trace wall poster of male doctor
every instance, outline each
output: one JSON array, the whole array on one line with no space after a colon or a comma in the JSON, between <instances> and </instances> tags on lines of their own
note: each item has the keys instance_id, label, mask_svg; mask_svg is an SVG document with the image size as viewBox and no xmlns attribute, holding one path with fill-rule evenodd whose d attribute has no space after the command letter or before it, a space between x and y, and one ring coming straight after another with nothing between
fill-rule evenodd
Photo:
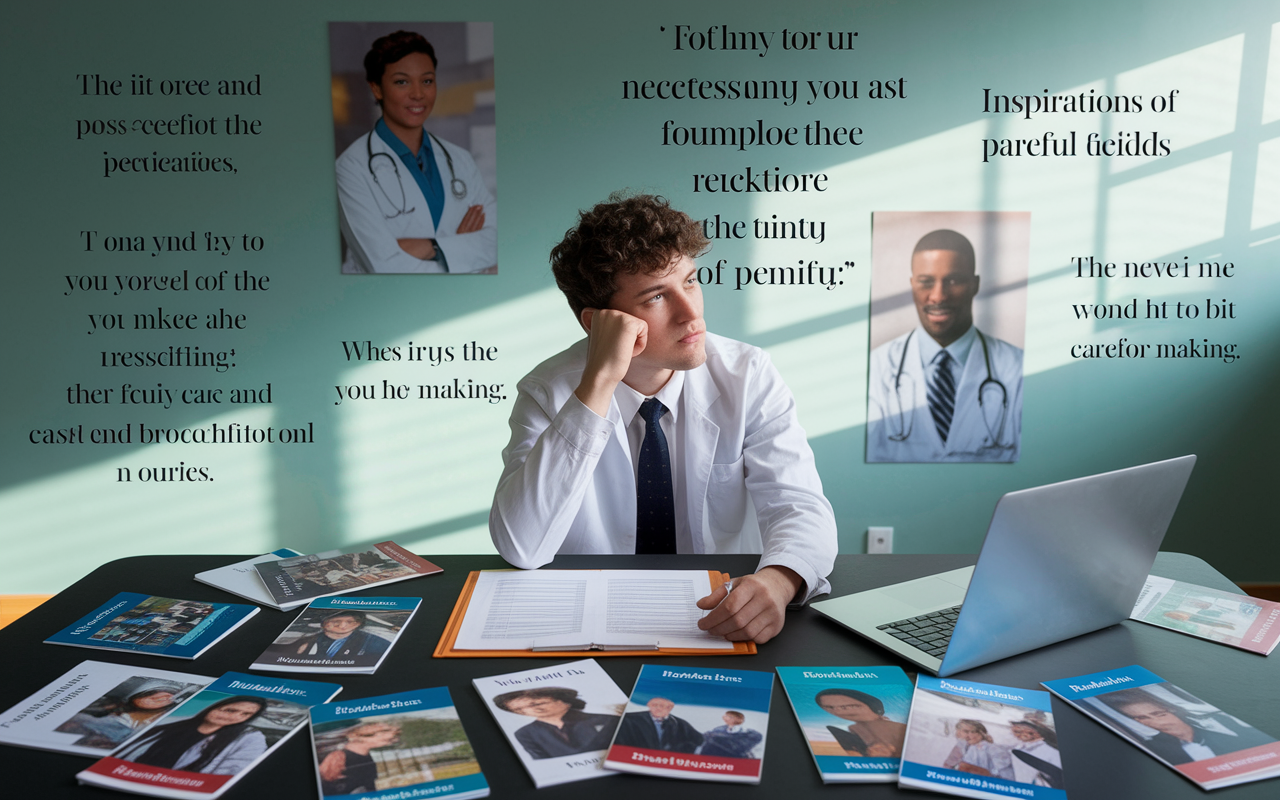
<instances>
[{"instance_id":1,"label":"wall poster of male doctor","mask_svg":"<svg viewBox=\"0 0 1280 800\"><path fill-rule=\"evenodd\" d=\"M335 166L344 274L402 273L489 274L497 272L496 141L493 24L485 22L330 22L331 88L335 137Z\"/></svg>"},{"instance_id":2,"label":"wall poster of male doctor","mask_svg":"<svg viewBox=\"0 0 1280 800\"><path fill-rule=\"evenodd\" d=\"M874 212L872 224L872 273L866 462L872 463L1015 462L1019 459L1030 227L1029 212Z\"/></svg>"}]
</instances>

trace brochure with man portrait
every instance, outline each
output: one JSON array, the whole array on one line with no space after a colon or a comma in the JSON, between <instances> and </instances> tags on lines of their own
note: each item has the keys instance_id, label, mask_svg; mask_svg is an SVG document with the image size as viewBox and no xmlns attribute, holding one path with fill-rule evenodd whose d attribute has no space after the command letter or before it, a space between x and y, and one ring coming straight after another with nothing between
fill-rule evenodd
<instances>
[{"instance_id":1,"label":"brochure with man portrait","mask_svg":"<svg viewBox=\"0 0 1280 800\"><path fill-rule=\"evenodd\" d=\"M616 774L601 767L627 702L627 696L593 658L547 667L473 679L472 683L481 696L537 788Z\"/></svg>"},{"instance_id":2,"label":"brochure with man portrait","mask_svg":"<svg viewBox=\"0 0 1280 800\"><path fill-rule=\"evenodd\" d=\"M914 686L901 668L888 666L871 667L778 667L777 671L824 783L863 782L893 782L897 780Z\"/></svg>"},{"instance_id":3,"label":"brochure with man portrait","mask_svg":"<svg viewBox=\"0 0 1280 800\"><path fill-rule=\"evenodd\" d=\"M421 598L389 597L334 597L314 600L249 667L255 670L330 673L373 674L388 654L421 603Z\"/></svg>"},{"instance_id":4,"label":"brochure with man portrait","mask_svg":"<svg viewBox=\"0 0 1280 800\"><path fill-rule=\"evenodd\" d=\"M774 674L765 672L676 666L643 665L605 762L605 768L651 775L689 779L758 784L760 780Z\"/></svg>"},{"instance_id":5,"label":"brochure with man portrait","mask_svg":"<svg viewBox=\"0 0 1280 800\"><path fill-rule=\"evenodd\" d=\"M1050 696L1047 692L920 675L917 680L908 722L898 782L900 786L974 798L1022 797L1037 800L1066 800L1067 794Z\"/></svg>"},{"instance_id":6,"label":"brochure with man portrait","mask_svg":"<svg viewBox=\"0 0 1280 800\"><path fill-rule=\"evenodd\" d=\"M1141 667L1136 665L1077 677L1043 682L1046 688L1127 741L1207 790L1280 776L1280 742L1268 732L1259 729Z\"/></svg>"}]
</instances>

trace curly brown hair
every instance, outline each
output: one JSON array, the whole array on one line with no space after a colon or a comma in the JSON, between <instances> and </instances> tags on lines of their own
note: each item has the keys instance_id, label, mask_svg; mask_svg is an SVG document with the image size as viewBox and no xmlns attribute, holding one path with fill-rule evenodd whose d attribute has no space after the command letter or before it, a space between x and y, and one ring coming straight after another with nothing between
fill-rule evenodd
<instances>
[{"instance_id":1,"label":"curly brown hair","mask_svg":"<svg viewBox=\"0 0 1280 800\"><path fill-rule=\"evenodd\" d=\"M671 207L667 199L661 196L615 192L606 201L579 213L578 224L567 231L562 241L551 250L550 262L557 283L577 318L585 308L606 308L617 289L616 276L620 274L664 274L678 256L699 257L711 246L699 222Z\"/></svg>"}]
</instances>

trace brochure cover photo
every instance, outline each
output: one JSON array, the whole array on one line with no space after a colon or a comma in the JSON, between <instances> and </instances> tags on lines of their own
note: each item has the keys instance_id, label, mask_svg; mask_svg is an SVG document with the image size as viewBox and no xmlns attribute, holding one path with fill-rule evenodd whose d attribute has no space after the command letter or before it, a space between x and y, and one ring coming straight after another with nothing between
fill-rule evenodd
<instances>
[{"instance_id":1,"label":"brochure cover photo","mask_svg":"<svg viewBox=\"0 0 1280 800\"><path fill-rule=\"evenodd\" d=\"M216 798L306 724L308 708L333 698L342 688L336 684L269 678L232 672L224 675L156 725L126 742L120 749L75 776L80 783L134 793L173 798Z\"/></svg>"},{"instance_id":2,"label":"brochure cover photo","mask_svg":"<svg viewBox=\"0 0 1280 800\"><path fill-rule=\"evenodd\" d=\"M83 662L0 715L0 743L32 748L99 757L107 755L126 739L149 727L213 680L205 676L93 661Z\"/></svg>"},{"instance_id":3,"label":"brochure cover photo","mask_svg":"<svg viewBox=\"0 0 1280 800\"><path fill-rule=\"evenodd\" d=\"M1131 619L1268 656L1280 641L1280 604L1264 600L1155 576L1149 575L1131 615Z\"/></svg>"},{"instance_id":4,"label":"brochure cover photo","mask_svg":"<svg viewBox=\"0 0 1280 800\"><path fill-rule=\"evenodd\" d=\"M853 782L893 782L897 780L914 685L899 667L778 667L777 671L824 783Z\"/></svg>"},{"instance_id":5,"label":"brochure cover photo","mask_svg":"<svg viewBox=\"0 0 1280 800\"><path fill-rule=\"evenodd\" d=\"M420 604L421 598L369 597L349 598L337 597L314 600L252 665L251 669L273 671L333 672L372 674L383 661Z\"/></svg>"},{"instance_id":6,"label":"brochure cover photo","mask_svg":"<svg viewBox=\"0 0 1280 800\"><path fill-rule=\"evenodd\" d=\"M345 551L336 550L281 560L263 562L254 565L275 606L283 610L293 608L316 598L344 594L374 585L394 582L442 571L440 567L402 548L389 540L372 546Z\"/></svg>"},{"instance_id":7,"label":"brochure cover photo","mask_svg":"<svg viewBox=\"0 0 1280 800\"><path fill-rule=\"evenodd\" d=\"M1042 800L1067 800L1063 770L1049 694L1045 692L919 675L913 699L898 785L968 797L981 798L1021 797Z\"/></svg>"},{"instance_id":8,"label":"brochure cover photo","mask_svg":"<svg viewBox=\"0 0 1280 800\"><path fill-rule=\"evenodd\" d=\"M311 736L316 760L319 789L322 798L359 796L363 800L402 800L432 797L473 798L489 796L489 788L447 689L440 687L321 705L311 710Z\"/></svg>"},{"instance_id":9,"label":"brochure cover photo","mask_svg":"<svg viewBox=\"0 0 1280 800\"><path fill-rule=\"evenodd\" d=\"M149 654L188 659L195 658L259 611L257 607L242 604L210 603L152 596L123 591L84 617L50 637L45 643L87 647L99 649L140 651Z\"/></svg>"},{"instance_id":10,"label":"brochure cover photo","mask_svg":"<svg viewBox=\"0 0 1280 800\"><path fill-rule=\"evenodd\" d=\"M473 679L473 684L538 788L616 774L601 767L628 700L626 695L593 658L543 668Z\"/></svg>"},{"instance_id":11,"label":"brochure cover photo","mask_svg":"<svg viewBox=\"0 0 1280 800\"><path fill-rule=\"evenodd\" d=\"M773 679L772 672L643 665L606 759L605 768L639 773L702 780L748 783L760 783Z\"/></svg>"},{"instance_id":12,"label":"brochure cover photo","mask_svg":"<svg viewBox=\"0 0 1280 800\"><path fill-rule=\"evenodd\" d=\"M1207 790L1280 775L1280 743L1273 736L1172 684L1139 665L1043 683L1046 688L1132 744Z\"/></svg>"}]
</instances>

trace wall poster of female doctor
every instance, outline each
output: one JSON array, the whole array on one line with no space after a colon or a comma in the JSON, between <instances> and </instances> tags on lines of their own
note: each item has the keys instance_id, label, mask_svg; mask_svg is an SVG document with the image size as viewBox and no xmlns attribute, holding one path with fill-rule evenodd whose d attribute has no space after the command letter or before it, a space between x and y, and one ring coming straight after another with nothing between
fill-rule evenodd
<instances>
[{"instance_id":1,"label":"wall poster of female doctor","mask_svg":"<svg viewBox=\"0 0 1280 800\"><path fill-rule=\"evenodd\" d=\"M1020 442L1030 220L1028 212L875 212L872 220L872 286L868 391L867 462L1016 462L1020 454Z\"/></svg>"},{"instance_id":2,"label":"wall poster of female doctor","mask_svg":"<svg viewBox=\"0 0 1280 800\"><path fill-rule=\"evenodd\" d=\"M329 23L337 181L344 273L491 273L497 272L495 120L492 23L453 22L449 23Z\"/></svg>"}]
</instances>

